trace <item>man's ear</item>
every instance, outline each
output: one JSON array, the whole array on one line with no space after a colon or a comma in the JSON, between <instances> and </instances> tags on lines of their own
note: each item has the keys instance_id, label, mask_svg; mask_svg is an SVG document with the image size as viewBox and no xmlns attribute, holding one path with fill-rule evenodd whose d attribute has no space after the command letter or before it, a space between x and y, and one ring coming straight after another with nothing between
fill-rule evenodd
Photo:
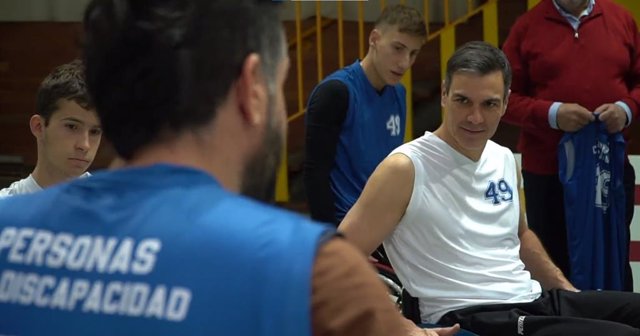
<instances>
[{"instance_id":1,"label":"man's ear","mask_svg":"<svg viewBox=\"0 0 640 336\"><path fill-rule=\"evenodd\" d=\"M263 62L258 54L253 53L246 57L242 65L241 72L236 85L236 92L239 109L243 119L250 125L258 125L266 121L268 93L267 82L263 72Z\"/></svg>"},{"instance_id":2,"label":"man's ear","mask_svg":"<svg viewBox=\"0 0 640 336\"><path fill-rule=\"evenodd\" d=\"M369 44L370 48L372 48L376 46L378 42L381 38L382 34L379 28L374 28L371 32L369 36Z\"/></svg>"},{"instance_id":3,"label":"man's ear","mask_svg":"<svg viewBox=\"0 0 640 336\"><path fill-rule=\"evenodd\" d=\"M39 140L43 139L44 134L45 124L45 119L41 116L36 114L31 116L29 124L30 125L30 129L33 135Z\"/></svg>"}]
</instances>

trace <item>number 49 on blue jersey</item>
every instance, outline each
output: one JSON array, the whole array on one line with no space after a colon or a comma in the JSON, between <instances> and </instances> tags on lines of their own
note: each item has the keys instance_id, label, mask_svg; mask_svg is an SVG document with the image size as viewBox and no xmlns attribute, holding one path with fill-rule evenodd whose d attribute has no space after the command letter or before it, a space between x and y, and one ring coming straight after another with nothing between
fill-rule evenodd
<instances>
[{"instance_id":1,"label":"number 49 on blue jersey","mask_svg":"<svg viewBox=\"0 0 640 336\"><path fill-rule=\"evenodd\" d=\"M500 179L497 183L491 180L485 192L485 199L491 200L494 205L498 205L502 202L511 202L513 198L513 193L512 189L509 185L504 179Z\"/></svg>"}]
</instances>

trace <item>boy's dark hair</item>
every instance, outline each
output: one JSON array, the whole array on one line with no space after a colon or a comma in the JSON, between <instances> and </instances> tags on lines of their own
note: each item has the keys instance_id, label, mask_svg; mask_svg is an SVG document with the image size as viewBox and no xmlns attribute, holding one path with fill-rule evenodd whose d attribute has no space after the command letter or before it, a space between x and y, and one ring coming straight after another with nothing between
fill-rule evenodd
<instances>
[{"instance_id":1,"label":"boy's dark hair","mask_svg":"<svg viewBox=\"0 0 640 336\"><path fill-rule=\"evenodd\" d=\"M89 110L93 108L93 103L90 98L85 80L85 69L81 60L74 60L75 61L56 67L42 82L38 90L36 100L36 113L44 119L47 126L52 115L58 108L58 103L60 99L72 100L85 109Z\"/></svg>"}]
</instances>

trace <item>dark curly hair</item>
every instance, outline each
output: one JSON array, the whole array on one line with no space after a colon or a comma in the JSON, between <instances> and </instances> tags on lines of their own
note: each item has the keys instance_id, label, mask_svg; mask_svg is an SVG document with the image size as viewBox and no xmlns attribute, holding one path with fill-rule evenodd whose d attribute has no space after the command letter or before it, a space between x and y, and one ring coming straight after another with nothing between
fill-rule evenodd
<instances>
[{"instance_id":1,"label":"dark curly hair","mask_svg":"<svg viewBox=\"0 0 640 336\"><path fill-rule=\"evenodd\" d=\"M164 136L200 127L214 119L216 108L226 96L232 84L239 76L242 64L250 53L260 54L265 76L272 80L275 76L277 62L284 57L284 36L276 2L264 0L94 0L87 8L84 19L85 43L85 58L89 90L95 102L105 136L109 139L120 156L128 160L141 148Z\"/></svg>"}]
</instances>

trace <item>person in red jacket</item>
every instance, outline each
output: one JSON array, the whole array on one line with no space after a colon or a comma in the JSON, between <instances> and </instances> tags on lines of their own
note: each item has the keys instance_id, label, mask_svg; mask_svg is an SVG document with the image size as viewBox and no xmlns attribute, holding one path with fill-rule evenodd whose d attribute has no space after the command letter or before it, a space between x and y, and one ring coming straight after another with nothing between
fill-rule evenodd
<instances>
[{"instance_id":1,"label":"person in red jacket","mask_svg":"<svg viewBox=\"0 0 640 336\"><path fill-rule=\"evenodd\" d=\"M577 131L597 118L604 123L610 133L625 131L638 115L640 100L640 38L636 24L630 13L610 0L544 0L517 20L504 44L503 49L513 68L512 91L504 121L521 128L519 147L521 152L528 221L530 226L538 235L552 258L565 274L570 274L562 186L558 176L557 146L564 133ZM635 173L626 157L624 171L624 181L626 196L626 222L629 228L633 216ZM631 270L627 262L626 290L633 290Z\"/></svg>"}]
</instances>

